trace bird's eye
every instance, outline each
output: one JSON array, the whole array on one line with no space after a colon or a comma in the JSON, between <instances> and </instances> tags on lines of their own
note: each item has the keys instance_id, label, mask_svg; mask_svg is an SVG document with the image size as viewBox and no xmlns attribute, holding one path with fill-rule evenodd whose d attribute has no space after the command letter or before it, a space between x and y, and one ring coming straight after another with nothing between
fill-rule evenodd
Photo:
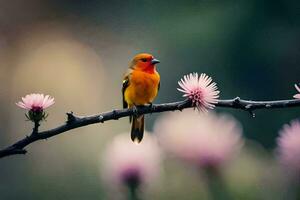
<instances>
[{"instance_id":1,"label":"bird's eye","mask_svg":"<svg viewBox=\"0 0 300 200\"><path fill-rule=\"evenodd\" d=\"M147 58L142 58L141 61L143 62L147 62Z\"/></svg>"}]
</instances>

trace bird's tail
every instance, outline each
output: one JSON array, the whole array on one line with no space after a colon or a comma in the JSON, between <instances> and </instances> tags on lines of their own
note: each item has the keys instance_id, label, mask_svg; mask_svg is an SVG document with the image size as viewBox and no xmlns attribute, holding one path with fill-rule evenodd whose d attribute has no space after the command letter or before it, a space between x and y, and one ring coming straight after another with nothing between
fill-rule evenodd
<instances>
[{"instance_id":1,"label":"bird's tail","mask_svg":"<svg viewBox=\"0 0 300 200\"><path fill-rule=\"evenodd\" d=\"M131 131L131 138L133 142L135 142L140 143L143 138L144 130L144 115L142 115L137 117L135 116L133 117Z\"/></svg>"}]
</instances>

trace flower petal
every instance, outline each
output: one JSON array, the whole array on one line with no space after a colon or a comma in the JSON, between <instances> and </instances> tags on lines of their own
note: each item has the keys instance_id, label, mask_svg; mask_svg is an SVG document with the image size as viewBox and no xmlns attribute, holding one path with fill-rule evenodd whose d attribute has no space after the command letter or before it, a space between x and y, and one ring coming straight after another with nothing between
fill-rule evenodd
<instances>
[{"instance_id":1,"label":"flower petal","mask_svg":"<svg viewBox=\"0 0 300 200\"><path fill-rule=\"evenodd\" d=\"M43 110L49 107L54 104L54 98L53 98L48 95L41 94L31 93L33 94L29 94L24 97L22 97L22 101L16 103L16 105L24 109L30 110L38 108L42 110Z\"/></svg>"},{"instance_id":2,"label":"flower petal","mask_svg":"<svg viewBox=\"0 0 300 200\"><path fill-rule=\"evenodd\" d=\"M190 98L195 105L199 111L207 111L207 109L213 109L214 107L213 103L214 104L218 102L219 95L220 91L218 91L218 87L217 87L215 82L212 82L212 78L207 75L204 73L200 74L200 76L196 73L191 73L187 75L186 75L178 82L179 88L176 89L184 94L183 97L187 97Z\"/></svg>"}]
</instances>

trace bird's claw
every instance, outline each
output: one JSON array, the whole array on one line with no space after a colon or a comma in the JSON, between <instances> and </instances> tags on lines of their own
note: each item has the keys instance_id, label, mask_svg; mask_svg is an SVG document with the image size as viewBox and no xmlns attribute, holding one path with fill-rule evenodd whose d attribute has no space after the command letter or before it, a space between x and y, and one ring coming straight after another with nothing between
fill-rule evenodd
<instances>
[{"instance_id":1,"label":"bird's claw","mask_svg":"<svg viewBox=\"0 0 300 200\"><path fill-rule=\"evenodd\" d=\"M153 107L153 103L149 102L151 103L148 103L148 107L152 109Z\"/></svg>"},{"instance_id":2,"label":"bird's claw","mask_svg":"<svg viewBox=\"0 0 300 200\"><path fill-rule=\"evenodd\" d=\"M133 115L135 118L139 117L137 106L133 105L135 106L132 107Z\"/></svg>"}]
</instances>

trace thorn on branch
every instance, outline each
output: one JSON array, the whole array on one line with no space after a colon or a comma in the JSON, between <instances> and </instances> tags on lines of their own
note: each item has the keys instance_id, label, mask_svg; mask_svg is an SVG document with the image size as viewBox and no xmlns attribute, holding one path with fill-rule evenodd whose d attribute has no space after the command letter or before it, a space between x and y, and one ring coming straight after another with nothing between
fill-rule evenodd
<instances>
[{"instance_id":1,"label":"thorn on branch","mask_svg":"<svg viewBox=\"0 0 300 200\"><path fill-rule=\"evenodd\" d=\"M236 97L235 99L234 97L233 103L237 105L241 104L240 103L240 99L241 101L240 97Z\"/></svg>"},{"instance_id":2,"label":"thorn on branch","mask_svg":"<svg viewBox=\"0 0 300 200\"><path fill-rule=\"evenodd\" d=\"M73 113L72 111L65 114L67 114L67 122L65 123L69 124L74 122L78 119L77 118Z\"/></svg>"},{"instance_id":3,"label":"thorn on branch","mask_svg":"<svg viewBox=\"0 0 300 200\"><path fill-rule=\"evenodd\" d=\"M254 108L253 110L253 105L252 104L248 104L243 108L247 111L248 111L252 118L253 117L254 118L255 117Z\"/></svg>"}]
</instances>

